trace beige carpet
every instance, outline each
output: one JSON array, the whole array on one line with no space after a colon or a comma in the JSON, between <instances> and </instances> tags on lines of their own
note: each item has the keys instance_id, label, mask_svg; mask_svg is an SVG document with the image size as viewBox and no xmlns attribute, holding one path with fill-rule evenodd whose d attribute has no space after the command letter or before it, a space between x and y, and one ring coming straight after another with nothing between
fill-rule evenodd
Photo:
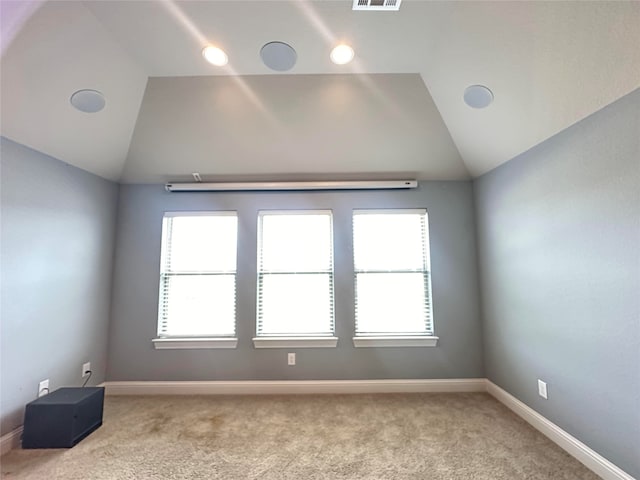
<instances>
[{"instance_id":1,"label":"beige carpet","mask_svg":"<svg viewBox=\"0 0 640 480\"><path fill-rule=\"evenodd\" d=\"M1 458L2 478L10 479L265 479L488 479L564 479L587 480L599 478L487 394L419 394L288 396L106 397L104 425L70 450L15 450Z\"/></svg>"}]
</instances>

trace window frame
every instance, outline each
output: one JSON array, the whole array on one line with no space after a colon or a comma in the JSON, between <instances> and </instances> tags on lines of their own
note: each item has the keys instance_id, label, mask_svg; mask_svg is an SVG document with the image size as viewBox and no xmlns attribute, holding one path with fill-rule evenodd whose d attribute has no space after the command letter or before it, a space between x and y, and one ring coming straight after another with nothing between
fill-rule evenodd
<instances>
[{"instance_id":1,"label":"window frame","mask_svg":"<svg viewBox=\"0 0 640 480\"><path fill-rule=\"evenodd\" d=\"M436 346L439 339L435 334L435 326L433 310L433 300L431 274L430 255L429 220L427 208L368 208L364 209L352 209L353 268L354 296L354 330L353 343L355 347L431 347ZM424 332L382 332L378 334L369 332L358 334L357 319L357 305L358 301L357 280L359 274L367 274L366 270L356 268L356 248L355 221L357 215L366 215L368 214L419 214L424 215L424 242L422 246L424 258L424 266L421 272L426 275L425 284L425 296L429 306L429 311L425 320L427 328ZM408 270L389 270L389 273L404 273Z\"/></svg>"},{"instance_id":2,"label":"window frame","mask_svg":"<svg viewBox=\"0 0 640 480\"><path fill-rule=\"evenodd\" d=\"M237 347L237 306L234 302L234 333L226 335L213 335L209 334L195 335L163 335L160 330L163 322L164 284L167 273L165 269L171 232L165 226L167 218L186 217L234 216L236 220L236 255L235 268L233 272L235 293L234 300L237 304L237 260L238 252L237 248L238 240L237 235L239 222L238 212L234 210L220 210L216 211L165 211L162 217L162 230L158 298L157 330L156 337L151 340L155 349L159 350L174 349L233 349Z\"/></svg>"},{"instance_id":3,"label":"window frame","mask_svg":"<svg viewBox=\"0 0 640 480\"><path fill-rule=\"evenodd\" d=\"M259 210L257 216L256 299L256 315L255 336L252 340L255 348L333 348L337 346L338 339L335 334L335 271L334 258L333 211L329 209L293 209L289 210ZM330 332L315 334L259 334L260 325L261 287L260 277L265 275L262 266L263 231L262 224L265 215L311 215L328 214L330 222L329 237L330 245L330 268L328 273L330 277L330 301L331 305ZM287 272L280 272L281 275Z\"/></svg>"}]
</instances>

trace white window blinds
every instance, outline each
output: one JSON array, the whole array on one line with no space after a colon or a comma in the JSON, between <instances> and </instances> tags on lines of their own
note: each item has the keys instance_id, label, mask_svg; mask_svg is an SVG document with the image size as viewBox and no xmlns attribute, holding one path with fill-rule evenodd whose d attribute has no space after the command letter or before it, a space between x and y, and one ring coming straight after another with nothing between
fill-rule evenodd
<instances>
[{"instance_id":1,"label":"white window blinds","mask_svg":"<svg viewBox=\"0 0 640 480\"><path fill-rule=\"evenodd\" d=\"M356 327L356 336L385 335L433 335L433 330L429 262L428 228L426 209L413 210L354 210L353 221Z\"/></svg>"},{"instance_id":2,"label":"white window blinds","mask_svg":"<svg viewBox=\"0 0 640 480\"><path fill-rule=\"evenodd\" d=\"M235 332L237 217L236 212L206 212L180 213L172 212L164 214L163 225L158 331L159 337L194 337L233 336Z\"/></svg>"},{"instance_id":3,"label":"white window blinds","mask_svg":"<svg viewBox=\"0 0 640 480\"><path fill-rule=\"evenodd\" d=\"M331 211L314 211L280 212L264 211L259 213L258 226L258 284L257 307L257 336L315 336L332 335L334 331L334 308L332 218Z\"/></svg>"}]
</instances>

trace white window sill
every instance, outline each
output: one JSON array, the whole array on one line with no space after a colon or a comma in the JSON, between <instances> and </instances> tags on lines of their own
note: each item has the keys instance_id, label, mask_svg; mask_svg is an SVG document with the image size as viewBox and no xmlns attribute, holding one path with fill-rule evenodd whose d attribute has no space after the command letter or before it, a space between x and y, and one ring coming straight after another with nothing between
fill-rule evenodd
<instances>
[{"instance_id":1,"label":"white window sill","mask_svg":"<svg viewBox=\"0 0 640 480\"><path fill-rule=\"evenodd\" d=\"M338 337L254 337L253 342L255 348L333 348L337 346Z\"/></svg>"},{"instance_id":2,"label":"white window sill","mask_svg":"<svg viewBox=\"0 0 640 480\"><path fill-rule=\"evenodd\" d=\"M172 338L156 338L152 340L155 349L233 349L237 347L237 338L227 337L200 337L196 338L182 337L174 337Z\"/></svg>"},{"instance_id":3,"label":"white window sill","mask_svg":"<svg viewBox=\"0 0 640 480\"><path fill-rule=\"evenodd\" d=\"M354 346L360 348L365 347L431 347L436 346L439 337L435 336L358 336L353 338Z\"/></svg>"}]
</instances>

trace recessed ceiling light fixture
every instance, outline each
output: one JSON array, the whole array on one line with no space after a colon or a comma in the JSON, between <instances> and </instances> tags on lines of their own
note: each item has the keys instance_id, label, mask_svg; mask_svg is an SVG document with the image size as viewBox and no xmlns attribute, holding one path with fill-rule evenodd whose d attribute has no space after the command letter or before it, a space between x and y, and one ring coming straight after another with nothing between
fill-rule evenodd
<instances>
[{"instance_id":1,"label":"recessed ceiling light fixture","mask_svg":"<svg viewBox=\"0 0 640 480\"><path fill-rule=\"evenodd\" d=\"M217 66L225 66L228 62L228 57L226 53L221 49L217 47L213 46L207 46L202 50L202 54L205 59L210 63Z\"/></svg>"},{"instance_id":2,"label":"recessed ceiling light fixture","mask_svg":"<svg viewBox=\"0 0 640 480\"><path fill-rule=\"evenodd\" d=\"M343 65L349 63L354 57L354 52L353 48L348 45L344 44L340 44L333 49L330 55L332 62L338 65Z\"/></svg>"},{"instance_id":3,"label":"recessed ceiling light fixture","mask_svg":"<svg viewBox=\"0 0 640 480\"><path fill-rule=\"evenodd\" d=\"M297 54L294 48L284 42L276 41L265 44L260 51L260 55L264 64L271 69L277 71L286 71L292 69L297 60Z\"/></svg>"},{"instance_id":4,"label":"recessed ceiling light fixture","mask_svg":"<svg viewBox=\"0 0 640 480\"><path fill-rule=\"evenodd\" d=\"M491 104L494 98L493 94L490 89L485 86L481 85L471 85L465 89L464 95L463 97L466 104L471 107L476 109L480 109L485 108L490 104Z\"/></svg>"},{"instance_id":5,"label":"recessed ceiling light fixture","mask_svg":"<svg viewBox=\"0 0 640 480\"><path fill-rule=\"evenodd\" d=\"M89 89L84 89L74 92L70 98L70 103L78 110L87 113L95 113L101 111L104 107L106 103L105 99L102 93L98 91Z\"/></svg>"}]
</instances>

